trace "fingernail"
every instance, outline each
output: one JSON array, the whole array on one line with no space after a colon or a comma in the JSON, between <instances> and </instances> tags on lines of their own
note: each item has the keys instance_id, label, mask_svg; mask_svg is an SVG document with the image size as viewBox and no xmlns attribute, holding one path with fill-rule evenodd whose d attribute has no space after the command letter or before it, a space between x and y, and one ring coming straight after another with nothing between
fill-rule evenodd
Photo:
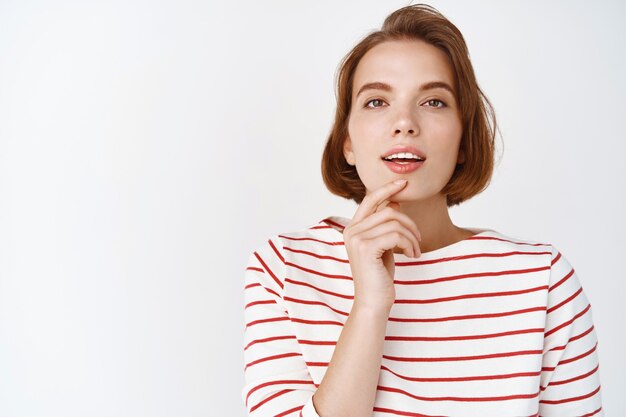
<instances>
[{"instance_id":1,"label":"fingernail","mask_svg":"<svg viewBox=\"0 0 626 417\"><path fill-rule=\"evenodd\" d=\"M396 180L395 179L394 184L400 184L398 185L406 183L407 180L405 179L398 179L400 180Z\"/></svg>"}]
</instances>

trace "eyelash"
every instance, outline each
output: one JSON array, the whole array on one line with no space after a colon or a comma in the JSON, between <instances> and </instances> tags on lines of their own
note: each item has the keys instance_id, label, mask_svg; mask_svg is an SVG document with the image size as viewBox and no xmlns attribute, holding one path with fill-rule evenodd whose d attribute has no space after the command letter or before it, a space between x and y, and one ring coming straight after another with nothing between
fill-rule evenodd
<instances>
[{"instance_id":1,"label":"eyelash","mask_svg":"<svg viewBox=\"0 0 626 417\"><path fill-rule=\"evenodd\" d=\"M437 99L431 99L426 102L436 101L442 104L440 105L442 106L431 106L429 107L442 108L447 106L446 103L441 100ZM374 101L379 101L383 102L385 100L379 99L371 99L365 103L365 108L377 108L381 106L372 107L368 106L368 104Z\"/></svg>"}]
</instances>

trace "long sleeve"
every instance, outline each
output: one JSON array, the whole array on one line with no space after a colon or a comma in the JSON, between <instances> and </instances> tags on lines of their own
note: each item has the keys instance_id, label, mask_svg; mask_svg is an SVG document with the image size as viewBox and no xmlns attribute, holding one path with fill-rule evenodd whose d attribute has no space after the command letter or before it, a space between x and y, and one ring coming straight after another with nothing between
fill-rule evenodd
<instances>
[{"instance_id":1,"label":"long sleeve","mask_svg":"<svg viewBox=\"0 0 626 417\"><path fill-rule=\"evenodd\" d=\"M598 353L597 348L598 342L593 323L591 306L583 290L575 271L567 259L552 245L552 262L549 285L542 365L539 416L547 417L556 416L562 417L577 416L603 416L601 400Z\"/></svg>"},{"instance_id":2,"label":"long sleeve","mask_svg":"<svg viewBox=\"0 0 626 417\"><path fill-rule=\"evenodd\" d=\"M312 397L316 389L297 341L292 323L282 298L285 266L280 240L277 236L273 236L250 256L245 273L244 306L245 325L244 336L245 385L242 391L242 397L247 408L249 416L266 417L298 416L305 417L319 417L313 406Z\"/></svg>"}]
</instances>

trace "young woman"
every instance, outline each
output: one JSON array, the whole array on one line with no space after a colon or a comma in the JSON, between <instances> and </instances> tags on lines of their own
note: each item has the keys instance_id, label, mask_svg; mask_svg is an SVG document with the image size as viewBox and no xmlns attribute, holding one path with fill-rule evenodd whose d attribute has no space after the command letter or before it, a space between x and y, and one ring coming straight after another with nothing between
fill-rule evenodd
<instances>
[{"instance_id":1,"label":"young woman","mask_svg":"<svg viewBox=\"0 0 626 417\"><path fill-rule=\"evenodd\" d=\"M458 29L435 9L421 4L399 9L386 18L381 30L367 36L345 57L338 75L338 104L334 124L321 161L324 180L330 192L353 200L359 205L352 219L331 216L302 230L273 236L250 256L245 276L245 385L242 394L250 416L602 416L596 337L589 303L571 265L553 245L516 239L488 229L461 228L453 224L447 210L481 192L490 181L494 158L495 118L490 104L477 84L464 39Z\"/></svg>"}]
</instances>

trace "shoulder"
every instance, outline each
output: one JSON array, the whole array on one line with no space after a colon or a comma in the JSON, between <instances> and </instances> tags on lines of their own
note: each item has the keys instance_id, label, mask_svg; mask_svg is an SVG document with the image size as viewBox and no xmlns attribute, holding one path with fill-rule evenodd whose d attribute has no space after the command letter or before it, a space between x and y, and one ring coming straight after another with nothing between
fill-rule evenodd
<instances>
[{"instance_id":1,"label":"shoulder","mask_svg":"<svg viewBox=\"0 0 626 417\"><path fill-rule=\"evenodd\" d=\"M342 233L349 220L339 216L328 216L318 221L305 226L299 229L288 232L283 232L274 236L285 244L298 241L303 242L312 242L308 244L319 246L324 245L332 246L343 245L343 240Z\"/></svg>"},{"instance_id":2,"label":"shoulder","mask_svg":"<svg viewBox=\"0 0 626 417\"><path fill-rule=\"evenodd\" d=\"M552 243L507 235L493 230L488 231L477 235L473 238L481 238L493 241L493 245L499 246L501 250L510 251L514 251L525 254L544 255L542 262L545 266L544 268L549 269L551 274L551 286L564 279L568 279L573 277L572 282L578 281L571 263L556 245Z\"/></svg>"},{"instance_id":3,"label":"shoulder","mask_svg":"<svg viewBox=\"0 0 626 417\"><path fill-rule=\"evenodd\" d=\"M480 232L466 239L466 243L460 247L459 251L468 256L475 265L489 265L490 268L506 270L514 270L520 274L527 274L540 277L542 282L546 283L549 279L556 250L551 243L517 235L489 229L474 229Z\"/></svg>"},{"instance_id":4,"label":"shoulder","mask_svg":"<svg viewBox=\"0 0 626 417\"><path fill-rule=\"evenodd\" d=\"M489 231L489 236L493 239L497 240L503 247L507 247L511 249L517 248L518 250L522 250L530 252L537 252L549 255L550 265L551 269L571 269L571 265L567 259L554 243L546 242L524 238L516 237L508 235L495 231Z\"/></svg>"},{"instance_id":5,"label":"shoulder","mask_svg":"<svg viewBox=\"0 0 626 417\"><path fill-rule=\"evenodd\" d=\"M349 220L338 216L329 216L297 229L287 232L276 233L269 236L262 242L258 244L249 256L247 268L247 274L249 278L265 282L279 293L283 288L286 268L295 265L303 265L307 262L316 262L320 259L327 258L336 254L340 254L344 247L342 231Z\"/></svg>"},{"instance_id":6,"label":"shoulder","mask_svg":"<svg viewBox=\"0 0 626 417\"><path fill-rule=\"evenodd\" d=\"M487 250L491 250L499 252L523 255L527 254L538 255L544 255L550 260L553 256L553 247L550 243L531 239L498 231L491 229L472 229L479 232L473 236L469 237L467 240L472 242L473 249L477 247Z\"/></svg>"},{"instance_id":7,"label":"shoulder","mask_svg":"<svg viewBox=\"0 0 626 417\"><path fill-rule=\"evenodd\" d=\"M264 257L285 262L285 254L294 249L315 249L319 251L326 247L336 247L344 245L342 233L344 227L348 224L349 220L343 217L337 216L328 216L319 220L290 231L285 231L268 236L262 243L258 245L251 256L257 258Z\"/></svg>"}]
</instances>

